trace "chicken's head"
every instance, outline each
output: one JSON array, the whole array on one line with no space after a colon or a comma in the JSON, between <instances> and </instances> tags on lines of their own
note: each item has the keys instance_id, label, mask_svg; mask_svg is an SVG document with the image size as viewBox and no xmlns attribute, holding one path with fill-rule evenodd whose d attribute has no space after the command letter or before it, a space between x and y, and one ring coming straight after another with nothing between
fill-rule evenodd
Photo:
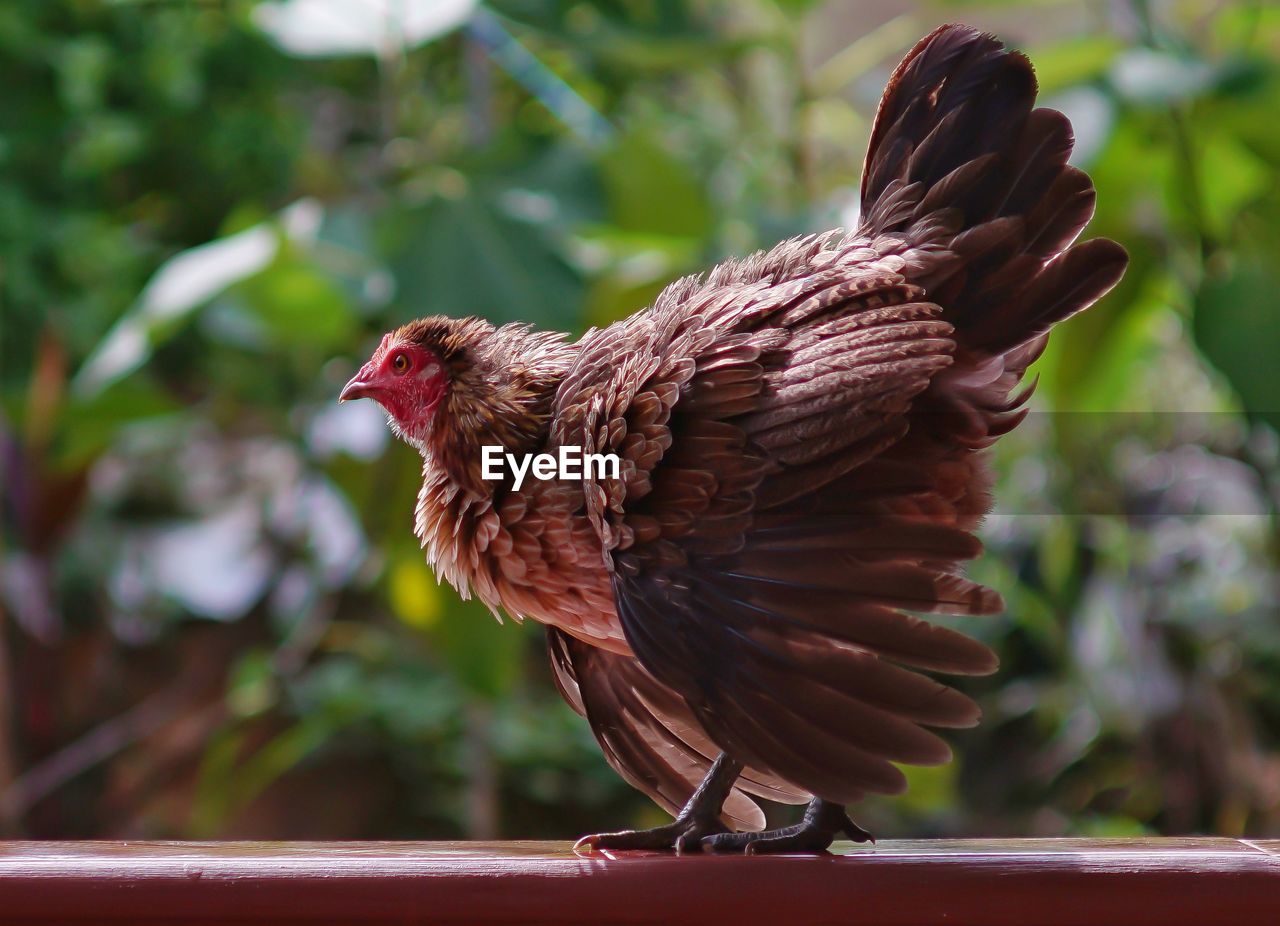
<instances>
[{"instance_id":1,"label":"chicken's head","mask_svg":"<svg viewBox=\"0 0 1280 926\"><path fill-rule=\"evenodd\" d=\"M492 486L481 479L482 448L493 444L513 453L532 450L543 439L555 392L575 353L562 334L535 331L523 323L497 327L482 319L433 316L408 323L384 336L374 353L342 390L339 399L371 398L383 406L396 433L448 471L458 483L476 492Z\"/></svg>"},{"instance_id":2,"label":"chicken's head","mask_svg":"<svg viewBox=\"0 0 1280 926\"><path fill-rule=\"evenodd\" d=\"M385 409L393 426L407 439L413 442L424 441L430 434L437 411L449 388L450 371L439 345L424 342L403 328L385 335L371 357L345 386L339 397L340 402L361 398L372 398Z\"/></svg>"}]
</instances>

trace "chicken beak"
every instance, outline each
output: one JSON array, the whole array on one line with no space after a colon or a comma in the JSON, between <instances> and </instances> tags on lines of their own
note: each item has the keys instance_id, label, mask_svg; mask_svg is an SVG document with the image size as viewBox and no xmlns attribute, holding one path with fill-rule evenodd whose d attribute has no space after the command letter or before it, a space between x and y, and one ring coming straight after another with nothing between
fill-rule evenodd
<instances>
[{"instance_id":1,"label":"chicken beak","mask_svg":"<svg viewBox=\"0 0 1280 926\"><path fill-rule=\"evenodd\" d=\"M362 368L356 375L351 378L343 388L338 399L339 403L362 398L374 398L377 390L376 384L370 380L372 379L370 372L367 368Z\"/></svg>"}]
</instances>

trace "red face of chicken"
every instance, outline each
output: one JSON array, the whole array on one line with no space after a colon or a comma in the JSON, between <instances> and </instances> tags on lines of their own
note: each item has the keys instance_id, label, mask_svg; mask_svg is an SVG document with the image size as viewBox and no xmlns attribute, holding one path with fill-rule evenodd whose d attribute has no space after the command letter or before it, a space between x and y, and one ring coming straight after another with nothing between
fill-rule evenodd
<instances>
[{"instance_id":1,"label":"red face of chicken","mask_svg":"<svg viewBox=\"0 0 1280 926\"><path fill-rule=\"evenodd\" d=\"M384 335L379 346L370 359L346 385L339 396L339 402L361 398L372 398L386 410L394 426L410 441L424 441L430 433L436 411L447 390L448 374L436 352L417 344L393 339L393 334Z\"/></svg>"}]
</instances>

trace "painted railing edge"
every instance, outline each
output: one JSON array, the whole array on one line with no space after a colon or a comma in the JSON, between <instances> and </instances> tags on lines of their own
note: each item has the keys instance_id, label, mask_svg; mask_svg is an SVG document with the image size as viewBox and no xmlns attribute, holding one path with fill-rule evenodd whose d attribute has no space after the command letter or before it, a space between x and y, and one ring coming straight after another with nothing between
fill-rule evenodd
<instances>
[{"instance_id":1,"label":"painted railing edge","mask_svg":"<svg viewBox=\"0 0 1280 926\"><path fill-rule=\"evenodd\" d=\"M1280 841L1172 837L1168 839L883 841L872 848L838 843L833 854L817 856L674 856L655 853L575 854L566 843L356 843L0 842L0 923L430 923L493 924L716 923L751 924L859 923L874 926L981 923L985 926L1161 926L1280 923Z\"/></svg>"}]
</instances>

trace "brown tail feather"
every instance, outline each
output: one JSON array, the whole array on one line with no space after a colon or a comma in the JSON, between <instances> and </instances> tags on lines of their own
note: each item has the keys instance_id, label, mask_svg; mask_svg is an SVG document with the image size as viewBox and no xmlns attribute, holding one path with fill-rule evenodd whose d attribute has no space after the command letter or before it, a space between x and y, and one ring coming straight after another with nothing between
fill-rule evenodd
<instances>
[{"instance_id":1,"label":"brown tail feather","mask_svg":"<svg viewBox=\"0 0 1280 926\"><path fill-rule=\"evenodd\" d=\"M1033 109L1037 87L1031 63L1020 53L1006 50L997 39L964 25L944 25L919 42L892 74L874 123L862 183L863 226L870 235L935 235L938 227L950 228L958 259L946 264L944 274L929 279L929 296L939 302L963 347L983 353L1005 353L1043 334L1050 326L1091 305L1120 280L1128 260L1123 248L1105 238L1070 247L1093 215L1095 192L1086 174L1066 164L1074 141L1067 117L1050 109Z\"/></svg>"}]
</instances>

